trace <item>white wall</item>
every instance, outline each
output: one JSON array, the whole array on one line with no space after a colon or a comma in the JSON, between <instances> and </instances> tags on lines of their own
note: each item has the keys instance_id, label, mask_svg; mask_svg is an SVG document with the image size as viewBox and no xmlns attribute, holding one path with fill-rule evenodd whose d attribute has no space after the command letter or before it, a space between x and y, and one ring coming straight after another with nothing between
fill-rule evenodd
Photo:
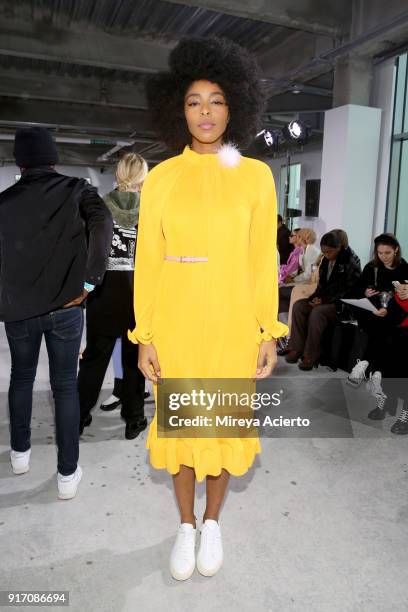
<instances>
[{"instance_id":1,"label":"white wall","mask_svg":"<svg viewBox=\"0 0 408 612\"><path fill-rule=\"evenodd\" d=\"M55 167L57 171L68 176L74 176L80 178L90 178L92 185L96 187L100 195L104 195L113 189L114 177L113 172L105 170L104 174L101 174L100 170L95 168L78 166L61 166L59 165ZM20 174L20 170L17 166L11 165L0 167L0 191L4 190L15 183L15 175Z\"/></svg>"},{"instance_id":2,"label":"white wall","mask_svg":"<svg viewBox=\"0 0 408 612\"><path fill-rule=\"evenodd\" d=\"M372 248L372 240L375 210L375 200L380 141L381 117L381 109L350 104L325 111L325 129L323 145L322 174L320 201L320 213L328 231L334 227L345 229L348 234L351 246L360 257L363 264L369 260Z\"/></svg>"}]
</instances>

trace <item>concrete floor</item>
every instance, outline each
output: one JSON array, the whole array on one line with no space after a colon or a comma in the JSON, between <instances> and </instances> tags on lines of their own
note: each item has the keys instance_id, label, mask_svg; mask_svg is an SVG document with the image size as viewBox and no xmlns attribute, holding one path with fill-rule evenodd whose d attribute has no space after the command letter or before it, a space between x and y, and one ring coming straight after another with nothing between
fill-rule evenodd
<instances>
[{"instance_id":1,"label":"concrete floor","mask_svg":"<svg viewBox=\"0 0 408 612\"><path fill-rule=\"evenodd\" d=\"M45 355L41 357L34 398L31 470L26 476L12 476L9 461L7 400L9 356L2 325L0 329L0 522L1 550L0 560L1 590L67 590L70 594L70 610L81 612L186 611L361 612L405 612L408 608L406 577L408 504L406 495L408 466L405 438L387 435L394 417L372 427L364 417L371 404L365 393L353 390L353 427L355 438L262 439L263 450L254 467L242 478L232 478L221 519L226 563L214 578L205 578L196 572L190 580L179 584L168 573L168 560L178 521L169 475L149 468L145 446L146 431L135 441L126 441L118 413L94 412L94 421L81 441L80 460L84 473L77 498L65 502L56 500L56 459L52 413ZM203 485L197 488L197 517L202 515L205 499ZM278 374L298 376L298 369L279 362ZM109 396L113 374L108 372L102 397ZM153 415L153 403L147 403L147 416ZM327 376L327 371L319 369L316 376Z\"/></svg>"}]
</instances>

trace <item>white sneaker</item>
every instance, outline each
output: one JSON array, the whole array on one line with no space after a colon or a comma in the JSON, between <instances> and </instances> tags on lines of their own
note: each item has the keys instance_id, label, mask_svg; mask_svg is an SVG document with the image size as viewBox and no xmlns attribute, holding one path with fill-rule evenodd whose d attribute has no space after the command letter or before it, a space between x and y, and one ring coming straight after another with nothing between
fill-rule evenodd
<instances>
[{"instance_id":1,"label":"white sneaker","mask_svg":"<svg viewBox=\"0 0 408 612\"><path fill-rule=\"evenodd\" d=\"M357 389L366 378L366 374L365 373L367 368L369 364L367 360L360 360L358 359L356 364L353 368L349 375L347 380L348 384Z\"/></svg>"},{"instance_id":2,"label":"white sneaker","mask_svg":"<svg viewBox=\"0 0 408 612\"><path fill-rule=\"evenodd\" d=\"M76 470L72 475L64 476L57 472L58 498L66 500L75 497L80 482L82 477L82 468L78 465Z\"/></svg>"},{"instance_id":3,"label":"white sneaker","mask_svg":"<svg viewBox=\"0 0 408 612\"><path fill-rule=\"evenodd\" d=\"M367 382L367 389L377 400L381 398L387 399L387 395L383 392L382 385L382 377L381 372L377 371L370 375L370 378Z\"/></svg>"},{"instance_id":4,"label":"white sneaker","mask_svg":"<svg viewBox=\"0 0 408 612\"><path fill-rule=\"evenodd\" d=\"M202 526L200 546L197 558L197 568L200 573L205 576L212 576L221 568L223 561L223 551L220 527L217 521L209 519L207 519Z\"/></svg>"},{"instance_id":5,"label":"white sneaker","mask_svg":"<svg viewBox=\"0 0 408 612\"><path fill-rule=\"evenodd\" d=\"M12 468L14 474L19 475L23 474L29 471L29 462L30 458L31 448L26 451L22 452L11 450L10 457Z\"/></svg>"},{"instance_id":6,"label":"white sneaker","mask_svg":"<svg viewBox=\"0 0 408 612\"><path fill-rule=\"evenodd\" d=\"M173 546L170 558L170 571L172 576L177 580L186 580L193 574L195 567L195 550L196 530L191 523L182 523L179 527L174 545Z\"/></svg>"}]
</instances>

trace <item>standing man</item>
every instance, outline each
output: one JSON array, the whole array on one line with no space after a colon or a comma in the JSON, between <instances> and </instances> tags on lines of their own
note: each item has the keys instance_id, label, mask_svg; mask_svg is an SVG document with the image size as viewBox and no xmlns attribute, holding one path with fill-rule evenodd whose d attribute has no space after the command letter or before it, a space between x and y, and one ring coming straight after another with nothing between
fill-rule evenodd
<instances>
[{"instance_id":1,"label":"standing man","mask_svg":"<svg viewBox=\"0 0 408 612\"><path fill-rule=\"evenodd\" d=\"M2 297L1 306L12 362L9 395L11 446L11 463L14 474L22 474L28 471L31 448L31 428L32 394L42 339L44 335L49 359L50 381L55 404L56 438L58 450L58 464L57 481L59 499L69 499L75 496L82 474L78 461L79 451L79 423L80 413L77 386L77 363L83 327L83 302L94 286L102 282L112 237L112 219L109 211L95 189L83 179L64 176L55 171L54 166L58 161L57 149L49 131L42 127L18 129L15 136L14 156L23 176L17 183L0 194L0 236Z\"/></svg>"},{"instance_id":2,"label":"standing man","mask_svg":"<svg viewBox=\"0 0 408 612\"><path fill-rule=\"evenodd\" d=\"M282 216L279 213L277 216L277 247L279 252L280 264L286 264L288 260L290 253L294 250L294 245L290 243L289 239L291 235L291 233L287 226L283 222Z\"/></svg>"}]
</instances>

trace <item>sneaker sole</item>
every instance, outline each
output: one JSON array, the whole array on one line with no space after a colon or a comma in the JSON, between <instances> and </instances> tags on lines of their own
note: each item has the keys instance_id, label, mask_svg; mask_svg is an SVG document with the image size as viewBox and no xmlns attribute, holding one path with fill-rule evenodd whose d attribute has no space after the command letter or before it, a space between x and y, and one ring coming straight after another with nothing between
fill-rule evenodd
<instances>
[{"instance_id":1,"label":"sneaker sole","mask_svg":"<svg viewBox=\"0 0 408 612\"><path fill-rule=\"evenodd\" d=\"M207 577L210 577L216 574L221 568L223 563L223 558L221 561L217 566L216 568L210 570L201 565L200 561L197 558L197 568L200 574Z\"/></svg>"},{"instance_id":2,"label":"sneaker sole","mask_svg":"<svg viewBox=\"0 0 408 612\"><path fill-rule=\"evenodd\" d=\"M355 388L359 388L362 384L364 379L359 380L357 379L351 379L347 378L347 384L352 387Z\"/></svg>"},{"instance_id":3,"label":"sneaker sole","mask_svg":"<svg viewBox=\"0 0 408 612\"><path fill-rule=\"evenodd\" d=\"M16 468L12 467L12 470L15 475L21 475L26 473L31 469L29 468L31 467L27 466L23 468Z\"/></svg>"},{"instance_id":4,"label":"sneaker sole","mask_svg":"<svg viewBox=\"0 0 408 612\"><path fill-rule=\"evenodd\" d=\"M190 578L194 572L195 568L195 563L193 567L192 566L191 572L189 569L189 572L182 574L178 573L173 570L171 566L170 567L170 573L173 578L178 581L182 581L186 580Z\"/></svg>"}]
</instances>

